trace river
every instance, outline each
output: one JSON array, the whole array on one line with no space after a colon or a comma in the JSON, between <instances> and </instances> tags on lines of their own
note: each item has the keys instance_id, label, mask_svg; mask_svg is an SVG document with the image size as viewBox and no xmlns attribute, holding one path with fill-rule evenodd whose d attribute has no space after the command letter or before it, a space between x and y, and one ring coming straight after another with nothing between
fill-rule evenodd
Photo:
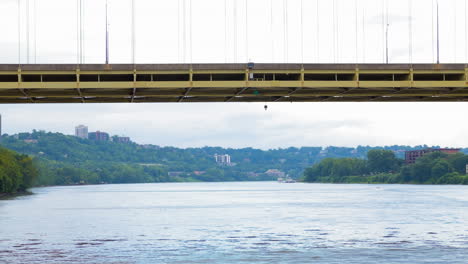
<instances>
[{"instance_id":1,"label":"river","mask_svg":"<svg viewBox=\"0 0 468 264\"><path fill-rule=\"evenodd\" d=\"M81 186L34 188L34 195L24 196L9 200L0 200L0 263L119 263L361 263L468 263L468 186L369 185L285 184L273 182L246 182L242 183L181 183Z\"/></svg>"}]
</instances>

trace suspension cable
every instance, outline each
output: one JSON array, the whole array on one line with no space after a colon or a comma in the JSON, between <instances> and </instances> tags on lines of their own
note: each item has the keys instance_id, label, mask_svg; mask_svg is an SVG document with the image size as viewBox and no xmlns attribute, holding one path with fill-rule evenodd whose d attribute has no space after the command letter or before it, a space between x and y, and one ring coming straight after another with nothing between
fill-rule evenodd
<instances>
[{"instance_id":1,"label":"suspension cable","mask_svg":"<svg viewBox=\"0 0 468 264\"><path fill-rule=\"evenodd\" d=\"M336 63L336 35L337 37L336 30L336 5L335 1L337 0L332 0L332 7L333 25L333 63Z\"/></svg>"},{"instance_id":2,"label":"suspension cable","mask_svg":"<svg viewBox=\"0 0 468 264\"><path fill-rule=\"evenodd\" d=\"M439 18L439 4L438 0L436 0L437 10L436 8L437 16L437 64L441 63L440 62L440 30L439 25L440 27Z\"/></svg>"},{"instance_id":3,"label":"suspension cable","mask_svg":"<svg viewBox=\"0 0 468 264\"><path fill-rule=\"evenodd\" d=\"M386 58L386 47L385 43L386 38L385 27L385 0L381 0L381 27L382 33L381 31L382 49L382 60L385 64Z\"/></svg>"},{"instance_id":4,"label":"suspension cable","mask_svg":"<svg viewBox=\"0 0 468 264\"><path fill-rule=\"evenodd\" d=\"M131 25L132 27L131 31L132 31L131 35L132 34L131 50L132 54L132 64L134 64L134 66L136 62L135 58L136 50L135 52L136 46L136 34L135 30L136 26L135 15L135 0L132 0L131 5L131 9L132 15L131 13L132 19Z\"/></svg>"},{"instance_id":5,"label":"suspension cable","mask_svg":"<svg viewBox=\"0 0 468 264\"><path fill-rule=\"evenodd\" d=\"M435 47L434 40L434 9L434 0L431 0L431 6L432 14L431 12L432 31L432 39L431 43L432 49L431 48L432 54L432 61L430 62L434 63L435 59L434 52Z\"/></svg>"},{"instance_id":6,"label":"suspension cable","mask_svg":"<svg viewBox=\"0 0 468 264\"><path fill-rule=\"evenodd\" d=\"M233 17L234 33L233 31L234 37L234 41L233 39L234 47L234 62L238 63L237 62L237 26L237 0L234 0Z\"/></svg>"},{"instance_id":7,"label":"suspension cable","mask_svg":"<svg viewBox=\"0 0 468 264\"><path fill-rule=\"evenodd\" d=\"M187 43L186 23L186 0L182 0L183 8L183 12L182 16L183 20L182 22L183 26L182 25L183 31L183 36L182 34L183 40L183 63L186 63L186 59Z\"/></svg>"},{"instance_id":8,"label":"suspension cable","mask_svg":"<svg viewBox=\"0 0 468 264\"><path fill-rule=\"evenodd\" d=\"M390 25L389 18L389 4L388 0L385 0L385 13L386 19L385 23L386 27L385 44L386 51L385 52L385 58L387 65L389 62L389 29Z\"/></svg>"},{"instance_id":9,"label":"suspension cable","mask_svg":"<svg viewBox=\"0 0 468 264\"><path fill-rule=\"evenodd\" d=\"M275 62L275 51L274 26L274 11L273 13L274 8L273 4L273 0L270 0L270 33L271 45L272 59L272 63Z\"/></svg>"},{"instance_id":10,"label":"suspension cable","mask_svg":"<svg viewBox=\"0 0 468 264\"><path fill-rule=\"evenodd\" d=\"M249 15L248 4L247 0L245 0L245 46L246 62L250 61L249 60Z\"/></svg>"},{"instance_id":11,"label":"suspension cable","mask_svg":"<svg viewBox=\"0 0 468 264\"><path fill-rule=\"evenodd\" d=\"M288 27L289 29L288 20L288 4L287 0L283 0L283 17L284 31L283 35L284 39L284 59L286 63L289 61L288 54L289 49L288 44Z\"/></svg>"},{"instance_id":12,"label":"suspension cable","mask_svg":"<svg viewBox=\"0 0 468 264\"><path fill-rule=\"evenodd\" d=\"M26 0L26 61L28 65L30 62L30 0Z\"/></svg>"},{"instance_id":13,"label":"suspension cable","mask_svg":"<svg viewBox=\"0 0 468 264\"><path fill-rule=\"evenodd\" d=\"M33 47L34 57L34 64L38 63L37 62L37 8L36 3L37 5L37 0L33 0L33 19L34 17L33 24L33 36L34 40L33 44L34 48Z\"/></svg>"},{"instance_id":14,"label":"suspension cable","mask_svg":"<svg viewBox=\"0 0 468 264\"><path fill-rule=\"evenodd\" d=\"M80 23L81 23L80 19L81 9L80 11L81 5L81 0L77 0L76 3L77 12L76 15L76 30L77 44L76 48L77 48L76 52L77 58L76 56L77 62L77 64L80 64Z\"/></svg>"},{"instance_id":15,"label":"suspension cable","mask_svg":"<svg viewBox=\"0 0 468 264\"><path fill-rule=\"evenodd\" d=\"M18 65L21 65L21 0L17 0L18 2L17 10L18 12Z\"/></svg>"},{"instance_id":16,"label":"suspension cable","mask_svg":"<svg viewBox=\"0 0 468 264\"><path fill-rule=\"evenodd\" d=\"M80 6L81 4L80 11L80 23L81 21L80 28L80 37L81 35L80 42L80 62L81 64L85 63L85 58L86 60L85 53L85 10L85 2L80 0Z\"/></svg>"},{"instance_id":17,"label":"suspension cable","mask_svg":"<svg viewBox=\"0 0 468 264\"><path fill-rule=\"evenodd\" d=\"M358 64L358 0L354 0L355 8L355 63Z\"/></svg>"},{"instance_id":18,"label":"suspension cable","mask_svg":"<svg viewBox=\"0 0 468 264\"><path fill-rule=\"evenodd\" d=\"M454 44L453 53L454 63L458 62L457 61L457 25L458 24L457 17L457 1L455 0L453 2L453 9L454 13L453 17L454 21L454 37L453 46Z\"/></svg>"},{"instance_id":19,"label":"suspension cable","mask_svg":"<svg viewBox=\"0 0 468 264\"><path fill-rule=\"evenodd\" d=\"M408 5L409 3L408 13L409 11L408 22L409 41L409 61L411 65L413 62L413 28L412 21L413 19L412 14L412 0L409 0Z\"/></svg>"},{"instance_id":20,"label":"suspension cable","mask_svg":"<svg viewBox=\"0 0 468 264\"><path fill-rule=\"evenodd\" d=\"M365 63L366 63L366 37L365 20L366 12L365 7L365 3L362 8L363 8L362 11L362 50L363 48L362 57L362 62Z\"/></svg>"},{"instance_id":21,"label":"suspension cable","mask_svg":"<svg viewBox=\"0 0 468 264\"><path fill-rule=\"evenodd\" d=\"M334 7L336 8L336 12L335 14L336 18L336 22L335 23L336 27L335 31L336 37L335 50L336 48L336 59L335 63L339 62L340 60L340 52L339 48L340 44L340 36L339 32L340 28L339 11L340 11L339 6L340 6L339 3ZM334 0L336 1L338 0Z\"/></svg>"},{"instance_id":22,"label":"suspension cable","mask_svg":"<svg viewBox=\"0 0 468 264\"><path fill-rule=\"evenodd\" d=\"M468 33L468 19L466 17L466 8L467 6L466 2L468 2L467 0L465 0L465 64L467 64L468 62L468 51L467 47Z\"/></svg>"},{"instance_id":23,"label":"suspension cable","mask_svg":"<svg viewBox=\"0 0 468 264\"><path fill-rule=\"evenodd\" d=\"M181 50L181 35L180 37L181 31L181 22L180 24L181 16L180 14L181 10L181 6L180 1L182 0L177 0L177 59L178 63L181 63L181 54L180 56Z\"/></svg>"},{"instance_id":24,"label":"suspension cable","mask_svg":"<svg viewBox=\"0 0 468 264\"><path fill-rule=\"evenodd\" d=\"M228 29L228 22L227 24L228 18L228 13L227 0L224 0L224 51L225 63L229 62L228 61L227 50L228 52L228 37L227 33Z\"/></svg>"},{"instance_id":25,"label":"suspension cable","mask_svg":"<svg viewBox=\"0 0 468 264\"><path fill-rule=\"evenodd\" d=\"M301 30L301 63L304 64L304 17L304 11L303 13L304 5L303 0L301 0L300 4L301 12L300 16Z\"/></svg>"},{"instance_id":26,"label":"suspension cable","mask_svg":"<svg viewBox=\"0 0 468 264\"><path fill-rule=\"evenodd\" d=\"M190 36L189 34L190 46L190 64L193 64L193 29L192 31L193 19L192 2L192 0L189 1L190 7L190 21L189 28Z\"/></svg>"},{"instance_id":27,"label":"suspension cable","mask_svg":"<svg viewBox=\"0 0 468 264\"><path fill-rule=\"evenodd\" d=\"M316 0L316 35L317 33L316 40L316 58L318 64L320 60L320 25L319 0Z\"/></svg>"}]
</instances>

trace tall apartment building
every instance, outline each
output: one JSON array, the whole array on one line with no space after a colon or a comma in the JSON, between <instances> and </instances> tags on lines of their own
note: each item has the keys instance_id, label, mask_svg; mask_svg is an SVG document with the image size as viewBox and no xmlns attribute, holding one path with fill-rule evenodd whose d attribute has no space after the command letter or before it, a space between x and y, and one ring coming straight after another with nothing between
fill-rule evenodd
<instances>
[{"instance_id":1,"label":"tall apartment building","mask_svg":"<svg viewBox=\"0 0 468 264\"><path fill-rule=\"evenodd\" d=\"M110 138L108 133L104 132L97 131L95 132L91 132L88 134L88 138L91 140L100 141L109 141Z\"/></svg>"},{"instance_id":2,"label":"tall apartment building","mask_svg":"<svg viewBox=\"0 0 468 264\"><path fill-rule=\"evenodd\" d=\"M80 126L75 127L75 136L80 138L87 139L88 139L88 127L83 125L78 125Z\"/></svg>"},{"instance_id":3,"label":"tall apartment building","mask_svg":"<svg viewBox=\"0 0 468 264\"><path fill-rule=\"evenodd\" d=\"M215 154L214 156L216 163L217 163L221 165L231 165L231 159L230 155L226 154L225 155L221 155Z\"/></svg>"},{"instance_id":4,"label":"tall apartment building","mask_svg":"<svg viewBox=\"0 0 468 264\"><path fill-rule=\"evenodd\" d=\"M429 148L427 149L416 150L406 151L405 154L405 163L408 164L414 164L419 157L421 157L426 154L436 152L440 152L448 154L455 154L460 152L460 149L455 149L447 148L435 149Z\"/></svg>"}]
</instances>

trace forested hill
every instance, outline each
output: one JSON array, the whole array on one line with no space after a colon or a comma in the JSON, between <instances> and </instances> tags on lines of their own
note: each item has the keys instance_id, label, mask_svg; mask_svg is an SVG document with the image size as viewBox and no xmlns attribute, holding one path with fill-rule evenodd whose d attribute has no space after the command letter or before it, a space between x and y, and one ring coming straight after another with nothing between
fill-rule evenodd
<instances>
[{"instance_id":1,"label":"forested hill","mask_svg":"<svg viewBox=\"0 0 468 264\"><path fill-rule=\"evenodd\" d=\"M319 147L310 147L262 150L250 148L236 149L228 149L217 147L189 148L183 149L172 147L160 147L153 145L141 145L134 143L116 143L108 141L102 142L79 138L51 132L35 131L31 133L22 133L15 135L4 135L2 145L7 148L36 157L37 165L40 171L38 184L43 185L87 183L101 183L157 182L178 181L232 181L255 180L274 180L277 176L265 174L267 170L276 169L296 178L301 177L305 168L326 158L365 158L369 150L377 148L362 146L356 148L330 147L323 149ZM232 166L221 166L215 163L214 154L227 154L231 155ZM390 146L382 148L396 152L399 157L403 156L405 150L427 147L423 146L413 148L406 146Z\"/></svg>"},{"instance_id":2,"label":"forested hill","mask_svg":"<svg viewBox=\"0 0 468 264\"><path fill-rule=\"evenodd\" d=\"M331 158L325 159L304 171L304 180L307 182L332 183L366 183L431 184L463 184L468 185L468 175L466 175L466 166L468 163L468 156L462 153L450 154L439 152L430 153L418 158L414 164L406 164L402 159L398 159L392 151L384 150L370 150L367 159L345 158Z\"/></svg>"},{"instance_id":3,"label":"forested hill","mask_svg":"<svg viewBox=\"0 0 468 264\"><path fill-rule=\"evenodd\" d=\"M31 187L33 181L37 175L37 171L33 165L32 159L25 155L21 155L0 147L0 195L7 193L14 193L26 191L27 188Z\"/></svg>"}]
</instances>

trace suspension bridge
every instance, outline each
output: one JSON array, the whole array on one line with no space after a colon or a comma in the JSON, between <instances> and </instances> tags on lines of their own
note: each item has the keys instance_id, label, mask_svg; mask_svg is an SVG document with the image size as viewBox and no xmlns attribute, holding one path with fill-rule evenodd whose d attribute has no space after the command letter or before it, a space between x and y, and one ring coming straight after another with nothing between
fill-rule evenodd
<instances>
[{"instance_id":1,"label":"suspension bridge","mask_svg":"<svg viewBox=\"0 0 468 264\"><path fill-rule=\"evenodd\" d=\"M333 63L305 63L303 51L308 49L304 39L304 31L308 29L304 24L303 1L300 0L300 38L293 40L300 43L301 63L288 63L289 46L288 27L283 27L283 56L286 60L281 63L261 63L249 62L249 9L245 2L245 32L244 63L193 63L192 58L192 20L191 2L187 13L186 0L176 2L182 6L181 14L182 30L177 45L182 54L184 63L141 64L136 62L135 0L131 0L131 35L130 40L131 62L125 64L113 63L109 53L109 29L107 0L105 10L105 60L103 64L87 63L84 51L83 0L77 0L77 14L76 63L60 64L41 64L35 63L36 49L29 46L37 40L33 31L34 41L29 40L31 22L29 0L26 3L26 26L21 26L21 0L18 0L18 63L0 64L0 103L11 104L36 103L81 103L218 102L413 102L441 102L468 101L468 63L440 63L439 6L433 3L432 36L432 63L413 63L411 4L409 14L408 63L389 63L388 31L389 16L385 9L388 1L382 0L381 26L382 40L382 63L365 63L365 50L359 52L357 10L355 16L355 63L342 63L337 60L339 32L334 0L333 5ZM236 29L234 33L233 56L237 61L239 50ZM283 25L288 21L287 1L283 0ZM228 51L228 30L226 24L224 50ZM26 41L21 38L21 30L26 30ZM234 9L232 17L237 18L239 10ZM27 46L26 56L22 54L25 41ZM225 15L230 12L225 4ZM319 57L318 42L315 49ZM315 24L319 32L319 20ZM275 49L273 44L272 51L274 57ZM274 17L272 10L269 19Z\"/></svg>"}]
</instances>

